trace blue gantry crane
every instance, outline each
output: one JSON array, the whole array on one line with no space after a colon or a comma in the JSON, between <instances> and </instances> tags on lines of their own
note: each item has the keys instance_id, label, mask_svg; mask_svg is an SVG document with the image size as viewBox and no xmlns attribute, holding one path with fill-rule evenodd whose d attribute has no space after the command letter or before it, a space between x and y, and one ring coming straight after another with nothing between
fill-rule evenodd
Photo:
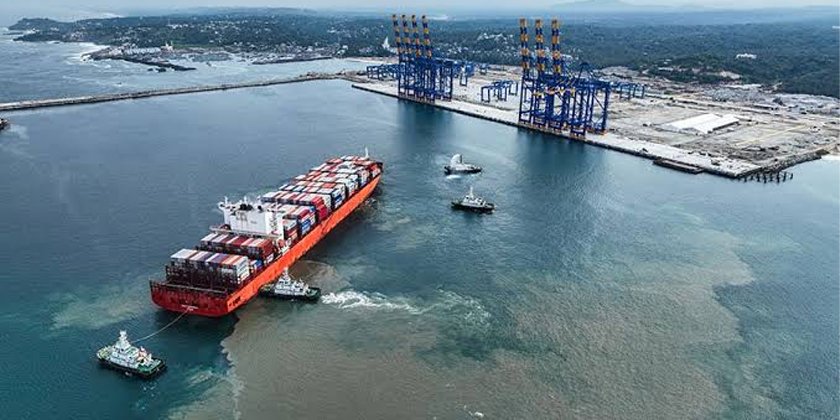
<instances>
[{"instance_id":1,"label":"blue gantry crane","mask_svg":"<svg viewBox=\"0 0 840 420\"><path fill-rule=\"evenodd\" d=\"M379 65L366 66L366 75L370 78L380 80L397 80L400 74L400 68L399 64L383 64Z\"/></svg>"},{"instance_id":2,"label":"blue gantry crane","mask_svg":"<svg viewBox=\"0 0 840 420\"><path fill-rule=\"evenodd\" d=\"M542 20L537 18L534 23L535 50L533 56L529 48L528 21L520 18L520 49L522 73L519 113L519 123L534 128L551 131L562 132L567 131L569 136L582 138L589 132L601 133L606 131L609 113L609 103L612 86L610 82L597 77L588 64L582 63L576 71L569 68L562 55L560 47L560 22L556 18L551 21L551 66L549 70L544 40Z\"/></svg>"},{"instance_id":3,"label":"blue gantry crane","mask_svg":"<svg viewBox=\"0 0 840 420\"><path fill-rule=\"evenodd\" d=\"M500 101L507 101L508 95L516 96L519 88L519 83L514 80L499 80L491 82L490 84L481 86L481 98L482 102L491 102L493 98Z\"/></svg>"},{"instance_id":4,"label":"blue gantry crane","mask_svg":"<svg viewBox=\"0 0 840 420\"><path fill-rule=\"evenodd\" d=\"M521 125L537 129L567 134L572 137L584 138L587 133L604 133L607 129L611 91L615 91L622 97L645 97L645 85L628 82L611 82L597 75L585 61L573 69L565 60L561 50L560 22L556 18L551 20L550 50L546 50L542 18L534 21L535 50L531 53L527 19L520 19L520 48L522 75L521 81L500 80L481 87L481 99L485 102L495 100L506 101L509 95L519 94L518 120ZM409 16L392 14L392 20L398 63L368 67L368 76L381 80L396 79L398 96L421 102L452 99L454 78L458 78L460 86L466 86L477 69L482 75L487 73L489 65L448 59L436 56L432 43L427 16L421 16L419 28L416 15Z\"/></svg>"},{"instance_id":5,"label":"blue gantry crane","mask_svg":"<svg viewBox=\"0 0 840 420\"><path fill-rule=\"evenodd\" d=\"M459 60L455 62L454 72L455 70L455 76L459 78L459 85L464 87L468 86L469 78L473 77L475 73L476 64L472 62Z\"/></svg>"},{"instance_id":6,"label":"blue gantry crane","mask_svg":"<svg viewBox=\"0 0 840 420\"><path fill-rule=\"evenodd\" d=\"M646 85L634 82L620 81L616 81L612 83L612 90L617 93L620 99L645 98L646 94Z\"/></svg>"},{"instance_id":7,"label":"blue gantry crane","mask_svg":"<svg viewBox=\"0 0 840 420\"><path fill-rule=\"evenodd\" d=\"M425 15L421 17L422 33L422 41L418 28L417 20L415 15L411 15L410 19L405 15L398 17L394 14L392 20L398 59L398 63L396 72L398 84L398 96L404 98L422 102L434 102L438 100L452 100L453 82L455 75L455 61L435 56L430 34L428 20Z\"/></svg>"}]
</instances>

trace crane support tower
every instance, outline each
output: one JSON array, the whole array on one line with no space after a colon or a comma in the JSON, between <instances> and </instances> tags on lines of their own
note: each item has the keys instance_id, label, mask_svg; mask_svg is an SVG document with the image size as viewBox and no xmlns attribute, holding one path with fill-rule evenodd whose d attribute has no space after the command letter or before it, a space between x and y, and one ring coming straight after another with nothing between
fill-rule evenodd
<instances>
[{"instance_id":1,"label":"crane support tower","mask_svg":"<svg viewBox=\"0 0 840 420\"><path fill-rule=\"evenodd\" d=\"M456 66L453 60L437 57L434 52L428 21L425 15L420 18L421 35L416 16L397 15L393 13L392 20L398 58L398 68L390 73L397 75L398 93L399 97L421 102L433 103L437 100L452 100L453 82L456 72Z\"/></svg>"},{"instance_id":2,"label":"crane support tower","mask_svg":"<svg viewBox=\"0 0 840 420\"><path fill-rule=\"evenodd\" d=\"M520 18L520 50L522 73L520 89L519 124L545 131L560 132L576 138L584 138L587 133L604 133L607 129L610 95L612 86L610 82L597 77L587 63L582 63L576 71L569 68L561 52L560 43L560 22L556 19L551 20L550 55L550 66L543 33L543 21L537 18L534 22L535 52L529 50L528 20Z\"/></svg>"}]
</instances>

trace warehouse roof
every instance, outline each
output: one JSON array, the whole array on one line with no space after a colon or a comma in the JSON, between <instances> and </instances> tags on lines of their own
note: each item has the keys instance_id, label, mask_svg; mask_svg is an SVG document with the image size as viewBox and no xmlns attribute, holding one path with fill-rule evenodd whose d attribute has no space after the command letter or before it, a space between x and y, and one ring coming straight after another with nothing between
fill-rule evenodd
<instances>
[{"instance_id":1,"label":"warehouse roof","mask_svg":"<svg viewBox=\"0 0 840 420\"><path fill-rule=\"evenodd\" d=\"M666 128L678 131L690 131L703 134L707 134L719 129L735 124L739 122L738 118L733 115L719 115L707 113L689 118L676 121L663 125Z\"/></svg>"}]
</instances>

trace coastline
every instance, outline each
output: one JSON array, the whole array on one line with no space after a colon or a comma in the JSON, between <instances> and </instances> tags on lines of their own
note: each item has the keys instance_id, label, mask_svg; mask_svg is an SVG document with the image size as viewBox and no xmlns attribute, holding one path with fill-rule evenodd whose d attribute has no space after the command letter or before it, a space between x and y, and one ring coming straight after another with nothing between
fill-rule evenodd
<instances>
[{"instance_id":1,"label":"coastline","mask_svg":"<svg viewBox=\"0 0 840 420\"><path fill-rule=\"evenodd\" d=\"M78 53L80 58L100 50L111 47L109 45L99 44L86 41L71 42L59 41L19 41L31 44L44 45L71 45L80 47L81 49ZM9 42L16 42L15 37L30 33L34 33L36 31L21 31L11 30L7 27L0 27L0 37L7 37Z\"/></svg>"},{"instance_id":2,"label":"coastline","mask_svg":"<svg viewBox=\"0 0 840 420\"><path fill-rule=\"evenodd\" d=\"M77 44L83 48L80 54L83 59L85 55L89 55L96 52L109 47L108 45L105 45L88 42L73 43Z\"/></svg>"},{"instance_id":3,"label":"coastline","mask_svg":"<svg viewBox=\"0 0 840 420\"><path fill-rule=\"evenodd\" d=\"M349 57L351 58L345 58L345 60L353 62L365 63L375 65L387 64L388 62L387 60L383 59L378 60L371 58L353 57Z\"/></svg>"}]
</instances>

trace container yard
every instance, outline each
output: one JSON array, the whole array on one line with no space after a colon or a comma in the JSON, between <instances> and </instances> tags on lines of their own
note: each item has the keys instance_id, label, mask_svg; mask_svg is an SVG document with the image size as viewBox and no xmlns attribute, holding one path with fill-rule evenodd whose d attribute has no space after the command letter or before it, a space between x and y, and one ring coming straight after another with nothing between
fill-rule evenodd
<instances>
[{"instance_id":1,"label":"container yard","mask_svg":"<svg viewBox=\"0 0 840 420\"><path fill-rule=\"evenodd\" d=\"M733 178L742 178L758 173L774 173L794 164L838 152L840 101L834 98L764 92L757 86L732 84L713 87L672 82L622 68L592 69L584 63L585 56L570 62L562 52L558 19L550 22L549 47L545 42L542 20L520 20L521 66L488 66L437 57L434 52L427 19L393 15L392 20L397 51L397 59L369 66L366 80L357 80L353 86L363 90L427 104L472 116L592 144L676 165L664 165L688 173L706 172Z\"/></svg>"},{"instance_id":2,"label":"container yard","mask_svg":"<svg viewBox=\"0 0 840 420\"><path fill-rule=\"evenodd\" d=\"M226 315L254 297L262 286L277 279L282 272L314 246L333 228L368 198L378 185L382 171L383 164L366 156L346 156L329 160L281 186L276 190L262 195L256 203L246 197L236 202L226 199L217 205L223 214L223 223L214 227L193 249L182 249L171 255L163 280L150 282L152 300L158 305L170 311L215 317Z\"/></svg>"}]
</instances>

